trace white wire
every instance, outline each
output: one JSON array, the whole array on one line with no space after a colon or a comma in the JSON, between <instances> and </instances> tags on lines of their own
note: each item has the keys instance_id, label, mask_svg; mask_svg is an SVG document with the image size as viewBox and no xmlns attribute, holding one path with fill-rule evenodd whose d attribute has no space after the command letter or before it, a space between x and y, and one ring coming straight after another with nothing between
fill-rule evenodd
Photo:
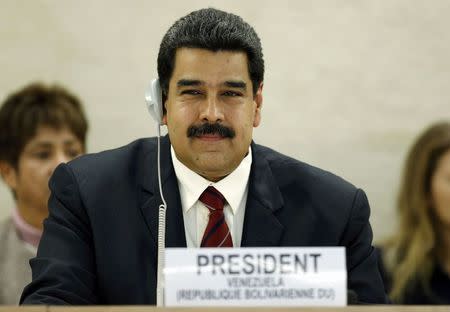
<instances>
[{"instance_id":1,"label":"white wire","mask_svg":"<svg viewBox=\"0 0 450 312\"><path fill-rule=\"evenodd\" d=\"M159 207L158 220L158 243L157 276L157 287L156 291L157 301L157 307L164 307L164 290L165 284L164 279L165 255L165 232L166 214L167 204L163 195L162 186L161 176L160 141L160 126L158 123L157 128L157 162L158 178L159 190L162 203Z\"/></svg>"}]
</instances>

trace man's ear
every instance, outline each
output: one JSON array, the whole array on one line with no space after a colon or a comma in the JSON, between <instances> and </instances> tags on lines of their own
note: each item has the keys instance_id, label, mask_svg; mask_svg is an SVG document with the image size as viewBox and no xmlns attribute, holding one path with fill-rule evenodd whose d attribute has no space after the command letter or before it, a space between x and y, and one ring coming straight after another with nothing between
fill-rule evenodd
<instances>
[{"instance_id":1,"label":"man's ear","mask_svg":"<svg viewBox=\"0 0 450 312\"><path fill-rule=\"evenodd\" d=\"M263 97L262 93L263 87L263 82L261 82L254 97L254 101L256 105L255 110L254 120L253 125L254 127L258 127L261 121L261 113L263 101Z\"/></svg>"},{"instance_id":2,"label":"man's ear","mask_svg":"<svg viewBox=\"0 0 450 312\"><path fill-rule=\"evenodd\" d=\"M164 101L163 105L163 109L162 124L167 126L167 101L168 100Z\"/></svg>"},{"instance_id":3,"label":"man's ear","mask_svg":"<svg viewBox=\"0 0 450 312\"><path fill-rule=\"evenodd\" d=\"M17 186L18 174L16 168L15 168L10 164L4 161L0 161L0 174L3 179L8 186L14 191L16 190Z\"/></svg>"}]
</instances>

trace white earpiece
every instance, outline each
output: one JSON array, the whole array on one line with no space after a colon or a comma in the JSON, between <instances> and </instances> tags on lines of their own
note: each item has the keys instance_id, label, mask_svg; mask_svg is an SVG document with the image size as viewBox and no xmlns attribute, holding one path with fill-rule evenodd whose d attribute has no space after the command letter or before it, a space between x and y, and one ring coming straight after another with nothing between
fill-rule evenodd
<instances>
[{"instance_id":1,"label":"white earpiece","mask_svg":"<svg viewBox=\"0 0 450 312\"><path fill-rule=\"evenodd\" d=\"M162 125L163 112L162 99L162 91L159 83L159 79L155 79L151 81L151 82L145 93L145 99L149 113L158 124Z\"/></svg>"}]
</instances>

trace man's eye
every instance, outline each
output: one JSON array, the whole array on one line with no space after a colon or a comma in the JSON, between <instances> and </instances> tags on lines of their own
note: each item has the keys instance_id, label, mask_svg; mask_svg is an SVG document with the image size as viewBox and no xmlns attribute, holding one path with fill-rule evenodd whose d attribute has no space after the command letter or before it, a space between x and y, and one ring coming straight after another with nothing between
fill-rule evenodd
<instances>
[{"instance_id":1,"label":"man's eye","mask_svg":"<svg viewBox=\"0 0 450 312\"><path fill-rule=\"evenodd\" d=\"M223 93L224 96L235 97L243 95L239 92L233 91L227 91Z\"/></svg>"},{"instance_id":2,"label":"man's eye","mask_svg":"<svg viewBox=\"0 0 450 312\"><path fill-rule=\"evenodd\" d=\"M184 90L180 93L183 95L200 95L202 94L201 91L192 89L190 90Z\"/></svg>"}]
</instances>

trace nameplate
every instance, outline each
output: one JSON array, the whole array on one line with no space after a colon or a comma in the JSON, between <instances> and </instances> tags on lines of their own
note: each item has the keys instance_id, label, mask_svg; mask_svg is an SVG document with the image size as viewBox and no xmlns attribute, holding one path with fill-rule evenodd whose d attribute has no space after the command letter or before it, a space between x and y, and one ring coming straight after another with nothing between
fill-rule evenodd
<instances>
[{"instance_id":1,"label":"nameplate","mask_svg":"<svg viewBox=\"0 0 450 312\"><path fill-rule=\"evenodd\" d=\"M290 306L345 306L347 302L347 274L344 247L308 247L304 248L291 247L287 248L166 248L165 285L165 306L172 306Z\"/></svg>"}]
</instances>

